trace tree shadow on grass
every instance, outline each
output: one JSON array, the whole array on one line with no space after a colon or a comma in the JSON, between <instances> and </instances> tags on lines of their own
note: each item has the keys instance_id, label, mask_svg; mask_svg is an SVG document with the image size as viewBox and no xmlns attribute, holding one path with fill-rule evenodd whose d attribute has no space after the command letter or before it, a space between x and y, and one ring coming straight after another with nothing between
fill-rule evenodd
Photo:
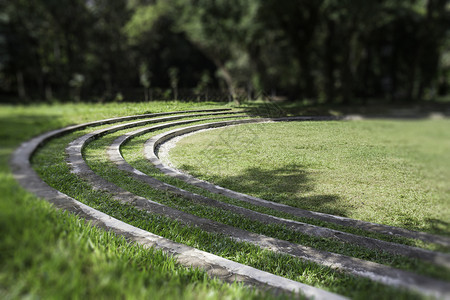
<instances>
[{"instance_id":1,"label":"tree shadow on grass","mask_svg":"<svg viewBox=\"0 0 450 300\"><path fill-rule=\"evenodd\" d=\"M424 221L426 225L425 224L426 231L432 232L433 233L450 237L450 222L445 222L447 221L440 220L433 218L426 218Z\"/></svg>"},{"instance_id":2,"label":"tree shadow on grass","mask_svg":"<svg viewBox=\"0 0 450 300\"><path fill-rule=\"evenodd\" d=\"M256 166L246 169L240 174L229 176L216 172L213 174L208 174L208 180L220 186L239 192L259 197L260 198L304 209L346 217L350 217L351 207L347 207L342 201L342 196L331 194L303 196L306 193L314 192L315 185L311 176L310 172L306 171L301 165L286 165L285 167L269 170ZM442 220L436 219L426 218L422 220L417 220L405 215L402 218L402 223L401 227L419 231L424 231L445 236L450 236L450 223ZM182 165L181 169L185 170L194 175L200 177L206 168L200 169L198 166Z\"/></svg>"},{"instance_id":3,"label":"tree shadow on grass","mask_svg":"<svg viewBox=\"0 0 450 300\"><path fill-rule=\"evenodd\" d=\"M268 170L258 166L249 168L240 174L229 176L211 175L209 180L220 186L228 188L235 191L256 196L263 199L285 204L295 207L343 216L347 216L347 211L343 208L335 207L335 203L340 200L340 196L336 195L324 195L302 196L305 192L310 192L314 190L314 182L309 173L303 166L297 165L287 165L281 168ZM182 164L181 168L187 171L195 176L200 175L197 167Z\"/></svg>"}]
</instances>

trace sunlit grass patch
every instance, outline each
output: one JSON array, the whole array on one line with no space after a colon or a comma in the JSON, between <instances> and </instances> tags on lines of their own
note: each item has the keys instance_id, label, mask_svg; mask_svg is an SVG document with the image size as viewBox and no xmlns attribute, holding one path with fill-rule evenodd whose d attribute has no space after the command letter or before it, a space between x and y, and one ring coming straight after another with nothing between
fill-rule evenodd
<instances>
[{"instance_id":1,"label":"sunlit grass patch","mask_svg":"<svg viewBox=\"0 0 450 300\"><path fill-rule=\"evenodd\" d=\"M448 182L450 175L450 120L401 121L374 120L359 122L299 122L254 124L223 128L202 132L181 140L170 153L172 163L196 176L234 190L298 207L369 221L448 235L450 231L450 193ZM247 136L251 144L236 142L235 136L245 140ZM217 155L202 156L206 147ZM230 130L236 131L229 135ZM223 166L218 170L217 165Z\"/></svg>"}]
</instances>

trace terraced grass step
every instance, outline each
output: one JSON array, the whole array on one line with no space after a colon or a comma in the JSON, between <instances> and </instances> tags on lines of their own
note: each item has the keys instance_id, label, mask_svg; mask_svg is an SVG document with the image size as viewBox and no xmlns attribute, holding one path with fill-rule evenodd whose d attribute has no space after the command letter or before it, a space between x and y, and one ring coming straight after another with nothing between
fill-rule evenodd
<instances>
[{"instance_id":1,"label":"terraced grass step","mask_svg":"<svg viewBox=\"0 0 450 300\"><path fill-rule=\"evenodd\" d=\"M111 159L118 165L120 169L129 172L130 175L145 182L155 188L165 190L201 203L210 205L233 211L257 221L280 224L286 225L300 232L315 236L326 237L331 237L343 241L353 243L373 249L385 251L397 255L404 255L423 259L439 265L450 267L450 255L440 253L378 240L370 238L357 236L352 234L311 225L303 223L270 216L252 211L247 209L224 203L185 191L150 177L131 167L122 157L120 153L120 146L129 139L139 135L171 125L182 125L201 120L199 119L185 121L173 122L169 124L159 125L140 129L126 134L116 139L108 151ZM74 142L68 151L77 158L72 159L74 162L82 158L81 150L91 138L97 138L104 134L113 132L120 129L124 129L128 125L119 125L112 128L108 128L96 131L80 138ZM162 121L166 119L158 119Z\"/></svg>"},{"instance_id":2,"label":"terraced grass step","mask_svg":"<svg viewBox=\"0 0 450 300\"><path fill-rule=\"evenodd\" d=\"M305 257L310 256L312 260L321 263L327 260L329 266L336 267L336 261L346 261L347 266L340 265L339 267L382 282L399 286L403 285L426 294L441 297L449 297L449 287L447 283L414 274L410 276L407 272L353 258L343 258L339 255L312 249L292 243L271 238L234 228L190 215L141 197L139 197L108 182L90 170L82 156L82 150L88 142L106 134L120 130L157 122L168 121L172 122L141 129L124 135L117 139L109 153L123 166L127 165L127 171L132 172L140 179L144 179L144 174L132 168L121 159L120 152L120 144L135 134L140 134L153 130L165 128L176 124L180 125L207 119L207 114L202 114L203 119L198 119L173 122L175 120L195 116L178 116L147 120L119 125L91 132L72 143L68 149L69 159L76 172L86 178L97 188L113 193L115 197L123 202L132 203L155 212L177 218L183 217L186 224L204 224L200 227L207 231L216 228L220 232L228 234L233 231L237 234L235 238L241 241L245 240L270 249L278 249L286 253L298 255ZM43 145L48 139L87 127L83 124L44 135L19 148L13 158L12 165L17 179L37 193L50 197L54 203L66 208L77 207L76 211L81 214L80 205L70 202L60 200L61 193L54 191L50 193L45 183L29 179L34 177L33 171L25 176L23 170L29 170L29 160L38 145ZM293 225L299 228L304 225L300 223L250 211L250 210L227 204L185 191L155 179L147 179L157 187L172 191L183 197L192 199L202 204L206 204L238 212L247 219L250 215L257 221L263 219L271 223L280 222L285 225ZM305 225L325 234L336 234L336 231ZM418 250L436 257L440 255L430 251ZM384 278L380 269L385 269L389 276ZM413 283L405 284L399 281L406 278ZM349 270L350 261L355 263L353 271ZM89 126L105 124L100 121ZM382 246L387 246L386 242L379 241ZM447 263L445 254L442 261ZM412 248L404 246L394 246L400 249L401 247ZM368 270L375 273L367 275ZM107 124L114 123L112 118ZM245 268L241 264L238 268ZM344 233L344 236L353 236ZM356 270L357 263L360 268ZM329 297L333 295L324 294Z\"/></svg>"},{"instance_id":3,"label":"terraced grass step","mask_svg":"<svg viewBox=\"0 0 450 300\"><path fill-rule=\"evenodd\" d=\"M450 238L445 237L422 232L408 230L403 228L395 227L342 217L333 215L310 211L254 197L230 190L190 176L163 164L159 159L156 153L158 146L172 138L200 130L223 126L239 124L241 121L230 121L217 124L206 124L196 125L181 129L177 129L152 137L145 145L145 157L156 167L167 175L171 176L207 190L211 192L223 195L253 204L258 205L277 210L300 217L312 218L340 225L360 228L369 231L390 235L396 235L402 237L417 239L427 242L439 244L450 248ZM299 120L315 120L312 116L311 118L304 117ZM265 120L255 120L252 122L266 122L271 120L267 119ZM285 117L280 119L274 119L271 121L286 121ZM318 118L317 120L322 120L322 118Z\"/></svg>"},{"instance_id":4,"label":"terraced grass step","mask_svg":"<svg viewBox=\"0 0 450 300\"><path fill-rule=\"evenodd\" d=\"M450 289L450 285L421 276L380 265L328 252L319 251L287 242L262 236L255 235L242 230L205 219L199 218L132 194L108 182L90 170L82 158L81 150L89 140L102 135L111 129L103 129L93 133L83 136L74 141L67 147L66 151L69 155L68 160L74 172L83 178L87 178L96 189L113 192L117 200L131 203L136 207L154 213L162 214L168 217L178 219L187 224L197 226L208 232L226 234L237 240L251 242L268 249L286 253L332 267L336 267L357 275L364 276L385 283L389 283L417 290L426 294L438 293L439 296L445 295L446 291ZM427 258L426 253L430 255L435 263L444 262L448 266L448 258L445 254L434 253L434 257L431 251L422 251L418 249L409 249L414 253L420 253ZM139 134L154 129L160 129L161 125L142 129L135 132ZM150 179L154 188L163 188L164 183ZM223 125L223 121L216 123L209 123L213 126ZM243 122L257 122L258 120L247 119ZM185 124L181 121L172 123L176 125ZM234 124L242 121L231 121L226 124ZM132 136L132 134L125 135L122 139ZM115 132L117 126L110 130ZM167 123L161 126L167 127ZM134 174L139 173L133 170Z\"/></svg>"},{"instance_id":5,"label":"terraced grass step","mask_svg":"<svg viewBox=\"0 0 450 300\"><path fill-rule=\"evenodd\" d=\"M273 289L278 289L283 291L294 292L317 299L346 299L344 297L291 280L262 271L183 245L168 240L122 222L81 203L70 197L52 188L42 181L30 165L30 160L33 153L49 139L86 127L100 125L139 118L140 116L134 116L122 118L111 119L83 124L53 131L39 136L21 145L14 153L11 159L11 167L15 178L26 189L40 197L45 199L59 208L74 213L90 222L94 225L114 232L125 237L129 240L150 247L163 250L175 256L181 264L191 267L200 267L206 270L211 276L220 278L226 282L234 282L238 281L257 286L268 286ZM167 113L142 116L146 117L165 114Z\"/></svg>"}]
</instances>

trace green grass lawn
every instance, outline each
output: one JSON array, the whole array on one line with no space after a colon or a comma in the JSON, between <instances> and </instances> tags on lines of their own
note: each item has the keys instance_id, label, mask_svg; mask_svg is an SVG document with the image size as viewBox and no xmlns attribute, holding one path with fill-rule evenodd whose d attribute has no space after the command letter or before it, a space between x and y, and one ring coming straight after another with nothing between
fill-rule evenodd
<instances>
[{"instance_id":1,"label":"green grass lawn","mask_svg":"<svg viewBox=\"0 0 450 300\"><path fill-rule=\"evenodd\" d=\"M38 199L18 186L11 174L8 165L8 159L13 150L21 143L40 133L72 124L118 116L175 110L203 108L213 108L218 106L206 103L201 104L156 102L156 103L92 105L93 104L66 105L0 106L0 252L0 298L5 299L27 298L36 299L92 298L90 299L122 298L215 299L272 297L272 295L250 290L239 285L225 285L215 280L209 279L204 272L178 266L173 259L159 251L150 250L127 243L124 239L90 226L73 216L54 209L46 202Z\"/></svg>"},{"instance_id":2,"label":"green grass lawn","mask_svg":"<svg viewBox=\"0 0 450 300\"><path fill-rule=\"evenodd\" d=\"M419 270L426 274L434 274L439 277L443 277L437 274L446 274L445 270L435 271L433 266L427 271L430 266L426 263L421 264L415 260L407 260L403 257L396 257L375 251L369 251L365 248L339 242L313 237L296 232L279 225L267 225L247 219L240 215L219 209L206 206L202 204L195 204L188 200L169 196L166 192L153 189L138 181L130 178L127 173L117 169L115 165L108 160L106 149L115 139L131 129L127 129L103 136L87 145L84 150L84 156L91 169L101 176L125 189L148 199L154 199L159 202L201 217L210 219L246 230L320 249L357 257L411 270ZM142 144L152 136L171 129L161 130L140 136L134 139L122 149L122 153L127 160L143 171L162 180L178 186L178 180L173 180L168 176L162 176L160 172L151 166L142 156ZM48 149L48 153L41 155L48 159L49 153L64 152L56 146L65 144L74 138L66 137L64 143L62 138L54 141L55 147ZM58 171L54 170L46 170L46 173L53 174ZM187 184L180 184L184 188L190 188ZM232 258L234 254L230 252L226 256ZM202 192L195 187L194 192ZM207 251L212 251L211 249L203 248ZM211 121L203 121L202 123Z\"/></svg>"},{"instance_id":3,"label":"green grass lawn","mask_svg":"<svg viewBox=\"0 0 450 300\"><path fill-rule=\"evenodd\" d=\"M177 167L203 179L240 192L302 208L374 222L446 235L450 234L450 120L397 121L387 120L368 120L355 122L300 122L249 124L200 132L180 141L170 153L170 159Z\"/></svg>"},{"instance_id":4,"label":"green grass lawn","mask_svg":"<svg viewBox=\"0 0 450 300\"><path fill-rule=\"evenodd\" d=\"M106 193L98 191L92 191L86 183L82 182L74 175L70 173L64 159L64 149L68 142L79 136L83 135L86 131L80 131L73 134L56 139L40 150L34 159L33 164L42 177L51 185L89 205L125 222L181 243L269 272L334 292L347 295L357 299L365 299L369 298L378 299L381 295L387 299L394 297L407 298L418 296L412 293L397 290L365 278L360 278L342 273L332 269L285 255L271 252L250 244L236 242L221 234L211 234L194 227L183 225L175 220L144 212L125 204L121 204L114 200ZM85 156L91 167L109 181L113 182L126 189L156 201L168 204L181 209L185 206L191 209L194 205L187 205L186 201L181 200L166 193L153 190L138 182L126 176L123 172L118 170L110 163L106 163L106 157L100 153L102 146L109 144L120 131L111 135L107 135L89 145L85 151ZM214 213L203 207L207 217L212 218ZM267 225L266 232L280 233ZM201 214L203 210L199 209L195 214ZM224 213L225 219L231 215ZM285 237L291 237L288 232ZM252 227L258 227L257 223ZM432 266L430 272L434 272Z\"/></svg>"},{"instance_id":5,"label":"green grass lawn","mask_svg":"<svg viewBox=\"0 0 450 300\"><path fill-rule=\"evenodd\" d=\"M183 225L173 220L143 212L126 205L120 204L109 197L107 193L93 191L76 176L70 173L65 161L65 147L71 141L93 129L86 129L54 139L38 151L33 160L34 167L49 184L91 206L133 225L176 241L285 277L359 299L371 297L412 297L411 293L405 293L369 280L347 275L335 270L284 255L275 254L252 245L236 242L222 235L207 233L197 228ZM158 202L204 217L217 220L220 222L240 227L254 232L258 232L283 239L337 252L373 260L411 270L417 270L421 273L446 280L445 271L428 264L417 264L415 261L389 255L331 241L324 241L301 235L277 226L269 226L250 221L228 212L197 205L151 188L131 178L124 172L119 170L109 161L105 152L107 146L117 137L134 128L106 135L88 144L84 150L84 157L91 168L101 176L125 189ZM130 144L142 150L142 141L162 131L157 131L132 140ZM130 152L127 145L125 152Z\"/></svg>"},{"instance_id":6,"label":"green grass lawn","mask_svg":"<svg viewBox=\"0 0 450 300\"><path fill-rule=\"evenodd\" d=\"M448 234L449 191L444 179L448 178L449 122L442 120L405 122L384 121L262 124L243 125L195 134L179 143L171 152L172 160L196 175L243 192L301 207L410 228ZM182 268L162 253L129 244L114 235L90 227L72 216L55 210L44 201L40 201L19 187L12 178L7 163L10 154L20 143L40 133L72 124L118 116L189 109L218 108L216 104L206 103L151 102L153 103L94 105L90 104L45 106L0 106L1 139L0 171L0 298L30 297L35 298L90 297L139 298L261 298L274 296L234 285L228 286L207 278L204 272ZM85 203L136 226L189 245L283 276L358 299L409 298L417 296L362 278L356 278L331 269L234 241L222 235L210 234L163 217L150 214L112 200L107 193L92 190L89 185L70 173L64 159L64 148L72 139L95 129L89 128L55 139L40 149L33 159L33 166L49 184ZM116 137L131 129L107 135L89 144L84 151L84 156L91 168L106 178L135 193L200 216L212 218L224 223L237 224L247 230L344 253L353 253L364 258L427 274L446 280L445 270L371 252L312 238L308 239L277 226L266 226L250 222L230 213L190 204L184 200L148 188L118 170L106 159L105 148ZM185 187L182 183L164 176L149 165L142 156L142 142L162 130L133 139L123 148L124 157L136 167L162 180ZM395 214L390 207L400 210L404 206L407 217L390 220ZM378 199L372 198L381 191L385 193ZM360 200L366 208L356 207ZM199 159L197 155L202 155L208 159Z\"/></svg>"}]
</instances>

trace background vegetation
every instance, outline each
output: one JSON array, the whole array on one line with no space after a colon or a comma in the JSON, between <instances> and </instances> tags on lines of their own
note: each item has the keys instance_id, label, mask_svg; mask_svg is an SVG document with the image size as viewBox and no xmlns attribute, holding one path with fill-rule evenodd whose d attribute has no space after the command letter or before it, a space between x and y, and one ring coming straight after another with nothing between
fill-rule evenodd
<instances>
[{"instance_id":1,"label":"background vegetation","mask_svg":"<svg viewBox=\"0 0 450 300\"><path fill-rule=\"evenodd\" d=\"M58 0L27 0L5 1L0 2L0 101L11 101L18 98L23 100L86 99L95 101L168 99L199 100L205 99L216 100L251 98L267 96L297 100L311 99L331 103L366 102L372 99L395 101L410 101L429 100L449 93L450 71L450 8L447 0L368 0L364 1L336 0L251 0Z\"/></svg>"}]
</instances>

